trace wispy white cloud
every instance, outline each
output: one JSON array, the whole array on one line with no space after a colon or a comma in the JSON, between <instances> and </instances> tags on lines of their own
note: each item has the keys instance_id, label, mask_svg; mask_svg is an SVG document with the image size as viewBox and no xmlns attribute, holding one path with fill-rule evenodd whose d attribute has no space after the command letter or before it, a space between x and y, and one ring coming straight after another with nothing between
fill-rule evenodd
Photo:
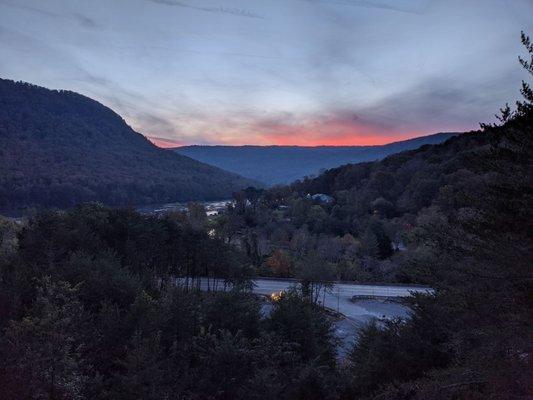
<instances>
[{"instance_id":1,"label":"wispy white cloud","mask_svg":"<svg viewBox=\"0 0 533 400\"><path fill-rule=\"evenodd\" d=\"M519 97L517 88L524 77L515 59L521 48L517 37L533 15L533 4L528 0L514 0L506 5L499 0L449 0L445 3L425 0L130 0L126 2L49 0L0 0L0 76L56 88L70 89L92 97L113 108L141 133L182 143L288 143L292 140L304 143L355 143L359 141L383 141L438 131L475 128L479 122L489 120L500 106Z\"/></svg>"}]
</instances>

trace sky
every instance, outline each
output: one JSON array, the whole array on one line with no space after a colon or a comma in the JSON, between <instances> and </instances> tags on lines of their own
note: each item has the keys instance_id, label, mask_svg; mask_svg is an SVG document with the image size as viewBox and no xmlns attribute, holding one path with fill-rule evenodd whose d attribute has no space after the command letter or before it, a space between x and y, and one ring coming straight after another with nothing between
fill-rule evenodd
<instances>
[{"instance_id":1,"label":"sky","mask_svg":"<svg viewBox=\"0 0 533 400\"><path fill-rule=\"evenodd\" d=\"M116 111L134 128L162 147L195 144L256 145L358 145L381 144L439 132L476 130L480 122L491 122L501 106L519 99L520 81L527 78L517 62L517 55L523 54L519 39L521 29L533 36L533 0L52 0L0 0L0 78L26 81L49 88L73 90L97 100Z\"/></svg>"}]
</instances>

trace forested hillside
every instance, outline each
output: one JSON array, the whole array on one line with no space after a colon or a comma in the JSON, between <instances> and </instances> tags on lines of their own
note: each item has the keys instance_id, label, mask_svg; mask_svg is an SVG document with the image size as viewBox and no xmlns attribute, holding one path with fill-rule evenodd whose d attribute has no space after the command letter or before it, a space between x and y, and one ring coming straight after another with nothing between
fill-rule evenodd
<instances>
[{"instance_id":1,"label":"forested hillside","mask_svg":"<svg viewBox=\"0 0 533 400\"><path fill-rule=\"evenodd\" d=\"M317 175L324 169L336 167L345 164L379 160L391 154L405 150L417 148L425 144L434 144L442 142L459 133L441 133L383 145L369 146L320 146L314 147L290 146L186 146L175 148L175 152L223 169L234 172L269 185L280 184L287 184L310 175Z\"/></svg>"},{"instance_id":2,"label":"forested hillside","mask_svg":"<svg viewBox=\"0 0 533 400\"><path fill-rule=\"evenodd\" d=\"M0 393L2 400L37 399L113 399L117 400L204 399L322 399L335 384L315 382L324 377L334 380L335 351L330 322L318 308L294 292L274 305L268 316L261 312L261 301L247 291L253 271L247 259L242 253L194 226L185 214L174 214L160 218L142 215L130 210L109 209L98 205L84 205L68 211L45 212L32 218L22 227L0 219ZM199 292L198 276L215 276L234 286L231 292ZM187 285L173 285L175 276L192 278Z\"/></svg>"},{"instance_id":3,"label":"forested hillside","mask_svg":"<svg viewBox=\"0 0 533 400\"><path fill-rule=\"evenodd\" d=\"M261 192L249 190L238 195L236 204L220 222L219 234L229 242L237 242L257 264L262 274L296 277L310 293L336 279L363 281L391 281L425 283L436 289L434 296L419 296L412 304L413 314L410 320L385 323L385 327L369 326L362 333L352 353L340 398L401 399L498 399L527 398L533 377L531 365L532 343L531 318L533 281L532 266L533 177L531 156L533 152L533 92L525 81L521 90L524 98L513 112L507 105L500 111L500 125L482 125L482 130L449 139L444 143L392 155L379 162L349 165L327 171L319 177ZM533 60L522 63L533 75ZM524 36L522 40L532 55L533 46Z\"/></svg>"},{"instance_id":4,"label":"forested hillside","mask_svg":"<svg viewBox=\"0 0 533 400\"><path fill-rule=\"evenodd\" d=\"M389 158L384 162L329 171L327 176L285 188L261 192L251 189L236 194L236 206L213 222L196 212L171 214L160 218L94 205L80 206L67 212L47 212L35 215L22 225L0 220L0 383L3 399L235 399L394 399L399 400L506 399L527 398L531 380L531 258L532 184L530 155L533 148L531 111L499 127L492 127L434 146ZM318 306L312 292L344 274L355 280L384 279L424 282L435 288L435 295L418 296L410 302L413 313L408 321L392 321L363 328L347 360L337 362L330 318ZM284 293L265 315L258 300L246 290L256 272L282 276L295 275L302 284L301 290ZM207 293L196 290L199 276L220 278L236 286L231 292ZM393 197L389 185L377 185L394 164L405 176L406 187ZM408 188L427 176L438 181L429 186L440 186L419 200ZM305 194L313 188L328 189L335 199L330 203L316 203ZM392 232L403 239L404 249L390 247ZM175 276L192 278L189 285L173 286ZM271 254L260 254L262 236L267 238ZM407 168L411 159L417 160L415 168Z\"/></svg>"},{"instance_id":5,"label":"forested hillside","mask_svg":"<svg viewBox=\"0 0 533 400\"><path fill-rule=\"evenodd\" d=\"M100 201L112 205L148 204L162 202L227 198L234 191L248 186L251 182L236 175L171 152L158 149L140 134L135 132L113 111L97 102L74 92L50 90L25 83L0 80L0 210L8 211L29 206L56 207L72 206L83 201Z\"/></svg>"}]
</instances>

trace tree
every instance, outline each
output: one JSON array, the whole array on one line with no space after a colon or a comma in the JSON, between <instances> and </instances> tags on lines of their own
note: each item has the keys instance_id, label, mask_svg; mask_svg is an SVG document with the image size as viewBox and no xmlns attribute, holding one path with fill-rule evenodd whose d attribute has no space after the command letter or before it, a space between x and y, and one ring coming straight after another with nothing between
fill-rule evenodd
<instances>
[{"instance_id":1,"label":"tree","mask_svg":"<svg viewBox=\"0 0 533 400\"><path fill-rule=\"evenodd\" d=\"M199 373L196 391L200 394L200 398L208 398L224 400L228 400L238 398L243 398L241 391L245 385L245 382L253 376L253 351L248 340L243 337L241 333L233 334L227 331L220 331L219 334L208 333L198 337L195 342L195 346L198 350Z\"/></svg>"},{"instance_id":2,"label":"tree","mask_svg":"<svg viewBox=\"0 0 533 400\"><path fill-rule=\"evenodd\" d=\"M425 375L433 368L444 367L450 360L444 349L438 345L444 340L436 334L433 338L428 336L431 332L418 330L412 325L407 325L402 321L390 321L383 327L379 327L376 323L372 323L363 328L359 334L358 341L349 355L349 368L352 374L351 390L353 396L368 395L381 386L396 381L405 381L415 379Z\"/></svg>"},{"instance_id":3,"label":"tree","mask_svg":"<svg viewBox=\"0 0 533 400\"><path fill-rule=\"evenodd\" d=\"M322 256L317 251L311 251L305 255L302 259L297 262L296 267L296 277L299 281L302 287L302 292L308 299L314 303L318 303L321 296L325 296L325 292L333 286L333 283L336 277L334 268L331 263L326 262Z\"/></svg>"},{"instance_id":4,"label":"tree","mask_svg":"<svg viewBox=\"0 0 533 400\"><path fill-rule=\"evenodd\" d=\"M521 102L517 102L517 112L519 116L530 116L533 111L533 91L527 82L522 81L521 93L525 100ZM530 58L529 60L523 58L519 56L519 61L526 71L533 75L533 44L528 36L523 32L521 32L521 41L524 46L529 54Z\"/></svg>"},{"instance_id":5,"label":"tree","mask_svg":"<svg viewBox=\"0 0 533 400\"><path fill-rule=\"evenodd\" d=\"M84 311L76 296L77 289L64 282L53 282L48 278L44 278L41 282L35 303L28 314L22 320L10 322L3 339L0 366L0 384L4 398L13 400L21 398L34 399L82 399L87 380L88 366L84 365L80 353L83 343L79 342L79 331L83 325Z\"/></svg>"},{"instance_id":6,"label":"tree","mask_svg":"<svg viewBox=\"0 0 533 400\"><path fill-rule=\"evenodd\" d=\"M378 240L376 235L372 229L366 229L362 237L362 250L364 254L372 257L378 257L380 253L379 245Z\"/></svg>"},{"instance_id":7,"label":"tree","mask_svg":"<svg viewBox=\"0 0 533 400\"><path fill-rule=\"evenodd\" d=\"M207 217L206 210L203 204L191 202L187 205L189 222L192 228L196 230L201 231L205 230L207 222Z\"/></svg>"},{"instance_id":8,"label":"tree","mask_svg":"<svg viewBox=\"0 0 533 400\"><path fill-rule=\"evenodd\" d=\"M120 362L123 371L118 376L118 382L112 387L112 395L114 399L121 400L133 400L137 399L156 400L170 396L168 385L165 379L162 349L160 343L160 334L152 335L143 335L141 331L136 331L129 343L125 359Z\"/></svg>"},{"instance_id":9,"label":"tree","mask_svg":"<svg viewBox=\"0 0 533 400\"><path fill-rule=\"evenodd\" d=\"M288 254L284 251L280 249L276 249L271 256L267 258L265 262L267 266L272 272L276 276L287 277L291 275L291 260Z\"/></svg>"},{"instance_id":10,"label":"tree","mask_svg":"<svg viewBox=\"0 0 533 400\"><path fill-rule=\"evenodd\" d=\"M298 346L296 350L305 361L316 359L320 365L334 365L335 345L331 323L311 301L306 296L302 296L297 290L292 289L282 295L278 301L274 303L274 308L267 322L268 329L278 335L285 341L291 343L296 343Z\"/></svg>"},{"instance_id":11,"label":"tree","mask_svg":"<svg viewBox=\"0 0 533 400\"><path fill-rule=\"evenodd\" d=\"M322 232L325 228L328 217L328 215L322 206L318 205L312 205L306 213L306 222L310 228L314 232Z\"/></svg>"},{"instance_id":12,"label":"tree","mask_svg":"<svg viewBox=\"0 0 533 400\"><path fill-rule=\"evenodd\" d=\"M495 116L503 126L504 125L509 122L521 118L531 118L533 111L533 90L525 80L522 80L520 92L524 100L516 102L516 110L513 111L508 104L500 109L500 114ZM530 38L522 30L521 35L521 42L528 54L529 59L518 55L518 61L529 74L533 75L533 43ZM491 124L481 123L480 125L482 129L488 129L496 127L496 125Z\"/></svg>"},{"instance_id":13,"label":"tree","mask_svg":"<svg viewBox=\"0 0 533 400\"><path fill-rule=\"evenodd\" d=\"M78 252L73 252L66 262L64 267L59 271L58 277L67 281L73 285L78 285L78 296L86 309L97 310L104 303L113 304L117 304L122 307L127 307L133 302L136 292L140 286L140 282L131 275L126 269L121 266L119 261L115 254L109 251L104 251L91 256L83 251Z\"/></svg>"},{"instance_id":14,"label":"tree","mask_svg":"<svg viewBox=\"0 0 533 400\"><path fill-rule=\"evenodd\" d=\"M209 296L204 302L202 306L202 323L205 329L209 329L214 332L221 330L227 331L233 334L240 332L247 338L253 338L259 336L260 316L260 304L255 297L246 292L235 290L218 293Z\"/></svg>"},{"instance_id":15,"label":"tree","mask_svg":"<svg viewBox=\"0 0 533 400\"><path fill-rule=\"evenodd\" d=\"M390 218L393 216L394 212L394 205L389 201L382 197L379 197L372 202L371 205L373 213L377 214L382 217Z\"/></svg>"}]
</instances>

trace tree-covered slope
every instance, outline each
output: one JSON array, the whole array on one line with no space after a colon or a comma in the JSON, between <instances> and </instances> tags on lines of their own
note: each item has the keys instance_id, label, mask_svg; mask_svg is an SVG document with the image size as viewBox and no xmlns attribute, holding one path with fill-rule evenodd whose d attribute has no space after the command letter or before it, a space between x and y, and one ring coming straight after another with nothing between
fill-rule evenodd
<instances>
[{"instance_id":1,"label":"tree-covered slope","mask_svg":"<svg viewBox=\"0 0 533 400\"><path fill-rule=\"evenodd\" d=\"M410 149L414 149L426 144L438 144L459 133L439 133L436 134L378 146L321 146L315 147L295 146L185 146L173 149L178 153L220 168L237 173L252 179L263 182L269 185L280 184L287 184L309 175L316 175L323 169L336 167L344 164L379 160L391 154Z\"/></svg>"},{"instance_id":2,"label":"tree-covered slope","mask_svg":"<svg viewBox=\"0 0 533 400\"><path fill-rule=\"evenodd\" d=\"M249 190L239 196L234 209L225 214L218 232L228 241L238 238L262 272L277 276L294 276L313 294L313 286L326 285L333 280L377 281L390 280L425 284L435 289L431 296L418 296L410 302L412 313L408 321L391 321L363 328L343 372L339 399L451 400L456 399L526 399L531 391L533 332L531 328L533 275L532 271L533 227L533 92L525 82L522 88L525 100L518 103L516 112L504 107L500 126L484 125L481 131L467 133L438 144L396 154L377 162L349 165L329 170L318 177L284 187L276 187L260 193ZM331 196L326 202L308 195L322 192Z\"/></svg>"},{"instance_id":3,"label":"tree-covered slope","mask_svg":"<svg viewBox=\"0 0 533 400\"><path fill-rule=\"evenodd\" d=\"M361 207L361 213L370 211L372 202L381 197L391 202L388 213L397 215L409 212L417 212L423 207L429 206L438 195L440 190L448 184L458 184L472 168L478 170L481 166L476 164L482 157L489 144L489 136L480 132L472 132L451 138L442 144L427 146L391 155L380 161L346 165L328 170L316 178L308 179L294 184L292 187L303 193L322 193L341 196L341 203L345 200Z\"/></svg>"},{"instance_id":4,"label":"tree-covered slope","mask_svg":"<svg viewBox=\"0 0 533 400\"><path fill-rule=\"evenodd\" d=\"M249 186L251 182L239 176L159 148L150 143L145 137L131 129L120 116L98 102L74 92L51 90L25 83L0 80L0 209L11 210L27 206L63 207L86 201L99 201L112 205L125 205L175 201L217 199L230 196L233 191Z\"/></svg>"}]
</instances>

